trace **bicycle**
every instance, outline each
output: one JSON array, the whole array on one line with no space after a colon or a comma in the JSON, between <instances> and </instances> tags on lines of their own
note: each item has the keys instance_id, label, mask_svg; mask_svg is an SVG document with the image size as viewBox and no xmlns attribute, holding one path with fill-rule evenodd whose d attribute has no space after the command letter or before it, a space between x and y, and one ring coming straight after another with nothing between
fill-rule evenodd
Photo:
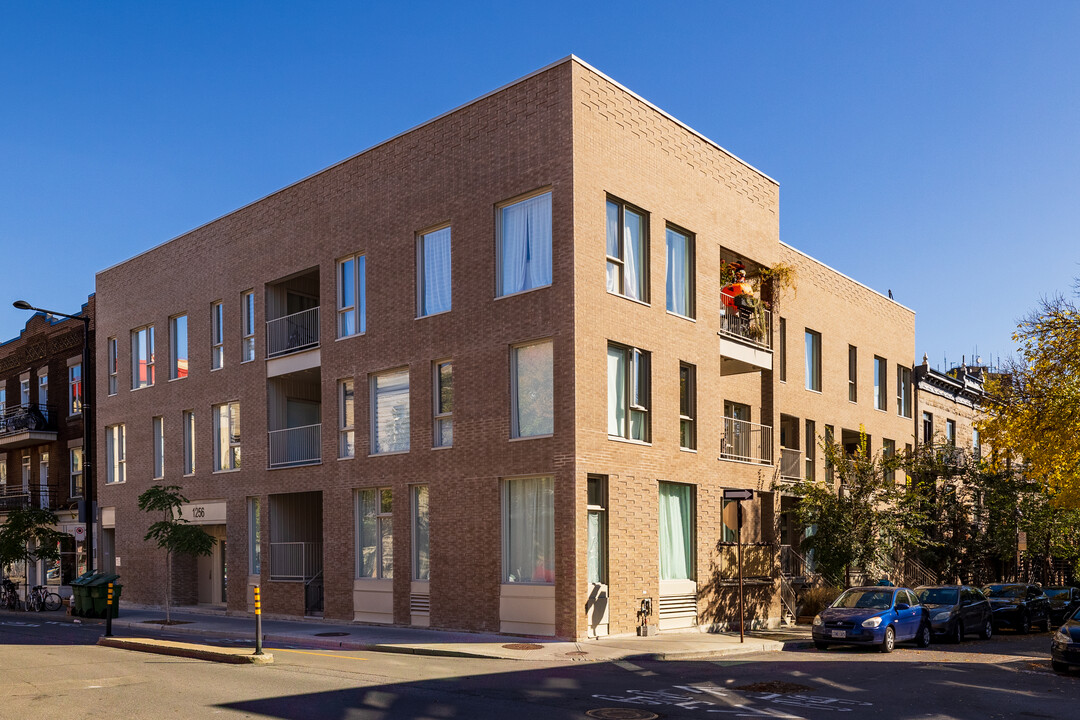
<instances>
[{"instance_id":1,"label":"bicycle","mask_svg":"<svg viewBox=\"0 0 1080 720\"><path fill-rule=\"evenodd\" d=\"M18 584L4 577L0 591L0 604L8 609L13 610L17 609L20 603L17 590Z\"/></svg>"},{"instance_id":2,"label":"bicycle","mask_svg":"<svg viewBox=\"0 0 1080 720\"><path fill-rule=\"evenodd\" d=\"M26 602L28 610L40 611L44 610L53 611L59 610L62 606L62 598L56 593L48 591L46 586L39 585L32 588Z\"/></svg>"}]
</instances>

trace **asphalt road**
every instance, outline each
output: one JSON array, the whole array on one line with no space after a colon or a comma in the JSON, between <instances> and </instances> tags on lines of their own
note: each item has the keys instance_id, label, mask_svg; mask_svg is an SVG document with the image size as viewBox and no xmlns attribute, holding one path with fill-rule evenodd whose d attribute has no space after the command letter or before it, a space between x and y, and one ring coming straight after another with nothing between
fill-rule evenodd
<instances>
[{"instance_id":1,"label":"asphalt road","mask_svg":"<svg viewBox=\"0 0 1080 720\"><path fill-rule=\"evenodd\" d=\"M265 667L224 665L93 646L102 627L47 620L48 616L0 617L0 718L43 717L187 718L236 717L358 719L415 718L480 720L486 718L584 720L586 711L607 710L607 717L632 720L631 710L640 718L755 717L814 720L831 717L900 719L1080 718L1080 675L1060 676L1049 670L1049 634L1022 636L1006 632L989 641L968 640L961 645L935 645L925 651L902 645L890 656L863 649L799 650L751 655L711 662L651 662L592 663L587 659L557 666L531 662L431 657L274 646L275 664Z\"/></svg>"}]
</instances>

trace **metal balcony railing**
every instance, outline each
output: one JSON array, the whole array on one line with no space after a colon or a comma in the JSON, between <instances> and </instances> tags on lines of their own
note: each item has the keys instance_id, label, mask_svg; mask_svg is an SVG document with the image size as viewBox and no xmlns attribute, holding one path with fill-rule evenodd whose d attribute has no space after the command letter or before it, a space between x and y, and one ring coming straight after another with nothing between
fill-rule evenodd
<instances>
[{"instance_id":1,"label":"metal balcony railing","mask_svg":"<svg viewBox=\"0 0 1080 720\"><path fill-rule=\"evenodd\" d=\"M773 464L772 427L733 418L725 417L723 434L721 440L721 459L752 463Z\"/></svg>"},{"instance_id":2,"label":"metal balcony railing","mask_svg":"<svg viewBox=\"0 0 1080 720\"><path fill-rule=\"evenodd\" d=\"M801 450L789 448L781 447L780 476L782 480L797 481L802 480L802 454Z\"/></svg>"},{"instance_id":3,"label":"metal balcony railing","mask_svg":"<svg viewBox=\"0 0 1080 720\"><path fill-rule=\"evenodd\" d=\"M52 405L39 403L28 403L4 408L0 413L0 435L34 431L55 431L56 408Z\"/></svg>"},{"instance_id":4,"label":"metal balcony railing","mask_svg":"<svg viewBox=\"0 0 1080 720\"><path fill-rule=\"evenodd\" d=\"M309 581L321 574L322 570L322 542L270 542L270 579L288 581Z\"/></svg>"},{"instance_id":5,"label":"metal balcony railing","mask_svg":"<svg viewBox=\"0 0 1080 720\"><path fill-rule=\"evenodd\" d=\"M772 350L772 323L771 312L762 305L759 299L754 307L733 307L723 302L721 306L720 329L721 334L742 339L764 349ZM734 297L722 292L722 299L734 302Z\"/></svg>"},{"instance_id":6,"label":"metal balcony railing","mask_svg":"<svg viewBox=\"0 0 1080 720\"><path fill-rule=\"evenodd\" d=\"M0 511L8 511L20 508L55 509L59 507L60 503L66 499L61 497L61 493L55 488L45 485L32 485L28 486L5 484L0 486Z\"/></svg>"},{"instance_id":7,"label":"metal balcony railing","mask_svg":"<svg viewBox=\"0 0 1080 720\"><path fill-rule=\"evenodd\" d=\"M267 357L270 358L319 346L320 342L319 325L319 306L279 318L267 321Z\"/></svg>"},{"instance_id":8,"label":"metal balcony railing","mask_svg":"<svg viewBox=\"0 0 1080 720\"><path fill-rule=\"evenodd\" d=\"M275 468L312 464L321 462L321 423L300 427L269 431L269 468Z\"/></svg>"}]
</instances>

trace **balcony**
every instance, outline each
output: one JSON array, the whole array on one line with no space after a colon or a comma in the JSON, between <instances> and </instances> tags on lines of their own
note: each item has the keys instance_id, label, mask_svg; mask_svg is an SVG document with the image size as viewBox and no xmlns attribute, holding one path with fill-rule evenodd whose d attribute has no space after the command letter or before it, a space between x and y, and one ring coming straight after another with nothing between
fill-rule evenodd
<instances>
[{"instance_id":1,"label":"balcony","mask_svg":"<svg viewBox=\"0 0 1080 720\"><path fill-rule=\"evenodd\" d=\"M54 442L57 438L57 429L55 420L57 413L54 406L36 403L32 403L4 409L0 414L0 452Z\"/></svg>"},{"instance_id":2,"label":"balcony","mask_svg":"<svg viewBox=\"0 0 1080 720\"><path fill-rule=\"evenodd\" d=\"M732 461L759 464L773 464L772 427L733 418L724 417L724 433L721 438L721 448L720 459Z\"/></svg>"},{"instance_id":3,"label":"balcony","mask_svg":"<svg viewBox=\"0 0 1080 720\"><path fill-rule=\"evenodd\" d=\"M59 492L56 488L40 485L17 486L13 485L0 485L0 512L8 512L15 509L28 508L52 509L57 507L62 500Z\"/></svg>"},{"instance_id":4,"label":"balcony","mask_svg":"<svg viewBox=\"0 0 1080 720\"><path fill-rule=\"evenodd\" d=\"M321 462L321 424L310 425L269 431L269 465L271 469L317 464Z\"/></svg>"},{"instance_id":5,"label":"balcony","mask_svg":"<svg viewBox=\"0 0 1080 720\"><path fill-rule=\"evenodd\" d=\"M319 325L319 306L267 321L266 325L267 357L269 359L319 347L320 342Z\"/></svg>"},{"instance_id":6,"label":"balcony","mask_svg":"<svg viewBox=\"0 0 1080 720\"><path fill-rule=\"evenodd\" d=\"M796 482L801 481L803 477L801 472L803 463L801 450L783 447L781 447L780 478L783 480Z\"/></svg>"},{"instance_id":7,"label":"balcony","mask_svg":"<svg viewBox=\"0 0 1080 720\"><path fill-rule=\"evenodd\" d=\"M772 323L771 312L760 305L752 308L734 308L724 302L720 318L720 332L722 362L721 371L724 376L772 369ZM725 294L725 299L732 299Z\"/></svg>"}]
</instances>

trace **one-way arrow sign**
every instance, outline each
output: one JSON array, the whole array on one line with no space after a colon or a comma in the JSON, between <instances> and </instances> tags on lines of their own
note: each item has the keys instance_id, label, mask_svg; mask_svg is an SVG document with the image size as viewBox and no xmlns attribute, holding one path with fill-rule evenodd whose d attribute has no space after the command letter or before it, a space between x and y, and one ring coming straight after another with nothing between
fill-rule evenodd
<instances>
[{"instance_id":1,"label":"one-way arrow sign","mask_svg":"<svg viewBox=\"0 0 1080 720\"><path fill-rule=\"evenodd\" d=\"M735 500L739 501L746 500L751 500L753 497L753 489L724 489L723 494L723 500Z\"/></svg>"}]
</instances>

